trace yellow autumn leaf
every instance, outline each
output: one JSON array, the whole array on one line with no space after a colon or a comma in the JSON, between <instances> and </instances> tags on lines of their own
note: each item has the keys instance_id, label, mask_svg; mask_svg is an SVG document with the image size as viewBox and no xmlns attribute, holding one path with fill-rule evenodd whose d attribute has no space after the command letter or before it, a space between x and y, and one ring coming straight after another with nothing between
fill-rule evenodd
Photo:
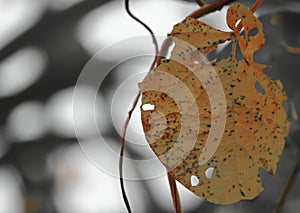
<instances>
[{"instance_id":1,"label":"yellow autumn leaf","mask_svg":"<svg viewBox=\"0 0 300 213\"><path fill-rule=\"evenodd\" d=\"M144 131L148 142L154 152L170 173L180 182L192 192L208 201L219 204L230 204L245 199L253 199L263 190L261 180L258 173L258 168L263 168L274 175L280 155L283 149L289 126L282 103L286 98L281 82L272 79L263 73L266 66L253 62L253 53L260 49L264 43L264 37L261 23L248 8L239 4L235 4L229 7L227 14L227 23L233 32L223 32L193 18L188 18L182 23L175 25L170 35L175 43L170 59L164 59L155 69L150 71L143 81L139 84L142 94L142 105L151 104L155 108L151 110L144 110L141 106L141 114ZM232 41L232 54L228 58L210 62L205 60L205 56L226 41ZM243 56L244 60L236 60L235 53L238 44ZM240 20L246 32L243 36L236 27ZM253 29L257 29L257 34L253 36L248 33Z\"/></svg>"}]
</instances>

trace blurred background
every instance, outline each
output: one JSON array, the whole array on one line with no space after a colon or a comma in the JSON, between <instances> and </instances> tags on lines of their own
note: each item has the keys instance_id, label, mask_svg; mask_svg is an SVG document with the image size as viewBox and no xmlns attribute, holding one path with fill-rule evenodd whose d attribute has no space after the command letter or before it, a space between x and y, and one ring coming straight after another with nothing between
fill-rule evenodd
<instances>
[{"instance_id":1,"label":"blurred background","mask_svg":"<svg viewBox=\"0 0 300 213\"><path fill-rule=\"evenodd\" d=\"M142 80L152 61L152 56L135 57L116 66L106 75L95 98L94 88L89 85L75 84L85 66L96 53L121 41L126 43L126 39L147 34L146 30L129 18L124 9L124 1L86 0L0 0L0 213L87 213L126 212L122 199L117 172L121 128L130 105L138 89L137 83ZM210 212L214 213L249 212L271 212L281 189L299 155L300 135L299 117L300 113L300 55L288 52L284 45L300 47L300 0L267 0L256 13L263 23L266 36L266 45L256 55L256 61L273 66L267 72L270 76L283 82L288 98L285 105L292 126L275 178L261 170L265 191L253 201L244 201L228 206L213 205L195 196L183 187L179 186L184 212ZM139 110L136 110L128 130L128 138L129 144L126 148L126 158L136 160L152 160L150 164L137 164L129 162L124 166L125 173L133 179L124 183L134 212L173 212L172 202L164 170L146 144L139 118ZM150 26L157 35L165 35L170 32L173 26L199 6L192 0L131 0L132 11L142 20ZM282 212L298 212L300 205L300 177L298 169L295 181L288 196ZM200 19L222 30L227 30L225 21L226 7L222 10L206 16ZM113 65L117 62L113 54L102 58L98 57L92 61L97 69L99 76L104 75L102 69L104 65ZM72 103L75 85L77 92L79 116L74 130ZM117 55L130 55L131 46L119 45ZM250 6L254 0L241 0L240 3ZM226 47L218 50L220 54L226 53ZM96 110L89 104L95 102Z\"/></svg>"}]
</instances>

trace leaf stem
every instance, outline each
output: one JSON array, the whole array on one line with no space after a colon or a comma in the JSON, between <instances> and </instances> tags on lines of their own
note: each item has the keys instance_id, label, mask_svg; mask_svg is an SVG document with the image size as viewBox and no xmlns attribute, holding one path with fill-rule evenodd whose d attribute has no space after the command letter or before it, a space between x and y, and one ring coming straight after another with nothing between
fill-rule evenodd
<instances>
[{"instance_id":1,"label":"leaf stem","mask_svg":"<svg viewBox=\"0 0 300 213\"><path fill-rule=\"evenodd\" d=\"M170 188L172 197L173 205L176 213L180 213L184 212L182 210L180 199L179 193L177 188L176 181L172 174L169 171L168 174L167 173Z\"/></svg>"},{"instance_id":2,"label":"leaf stem","mask_svg":"<svg viewBox=\"0 0 300 213\"><path fill-rule=\"evenodd\" d=\"M291 186L294 181L295 177L297 176L298 170L300 167L300 155L299 155L297 160L294 165L292 171L288 177L281 191L277 200L275 209L274 209L273 213L279 213L285 201L289 191L290 191Z\"/></svg>"}]
</instances>

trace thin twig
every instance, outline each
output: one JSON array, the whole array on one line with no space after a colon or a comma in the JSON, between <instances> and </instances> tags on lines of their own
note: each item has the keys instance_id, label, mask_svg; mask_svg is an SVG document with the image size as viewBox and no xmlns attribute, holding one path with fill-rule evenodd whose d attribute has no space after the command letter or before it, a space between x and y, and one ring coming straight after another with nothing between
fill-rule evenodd
<instances>
[{"instance_id":1,"label":"thin twig","mask_svg":"<svg viewBox=\"0 0 300 213\"><path fill-rule=\"evenodd\" d=\"M210 4L206 4L197 10L193 12L186 17L189 17L198 18L209 13L213 12L217 10L219 10L225 5L231 2L235 1L237 0L220 0L215 2L214 2Z\"/></svg>"},{"instance_id":2,"label":"thin twig","mask_svg":"<svg viewBox=\"0 0 300 213\"><path fill-rule=\"evenodd\" d=\"M202 7L202 6L206 5L205 1L203 0L195 0L195 1L198 5Z\"/></svg>"},{"instance_id":3,"label":"thin twig","mask_svg":"<svg viewBox=\"0 0 300 213\"><path fill-rule=\"evenodd\" d=\"M285 201L289 191L290 191L291 186L297 175L298 171L300 167L300 154L299 156L293 167L292 171L286 181L281 191L277 200L275 209L274 209L273 213L279 213Z\"/></svg>"},{"instance_id":4,"label":"thin twig","mask_svg":"<svg viewBox=\"0 0 300 213\"><path fill-rule=\"evenodd\" d=\"M121 189L123 197L124 202L126 206L128 213L130 213L132 212L128 199L124 186L123 171L123 158L124 154L125 138L126 133L129 122L131 118L133 112L141 95L141 94L140 90L134 100L132 107L128 113L128 115L123 127L122 137L121 142L120 152L119 161L119 169L120 181Z\"/></svg>"},{"instance_id":5,"label":"thin twig","mask_svg":"<svg viewBox=\"0 0 300 213\"><path fill-rule=\"evenodd\" d=\"M131 18L132 18L139 23L145 28L146 28L152 37L154 45L155 45L155 52L157 56L159 51L158 47L158 43L154 34L150 27L143 22L132 13L129 7L129 0L125 0L125 7L126 11Z\"/></svg>"},{"instance_id":6,"label":"thin twig","mask_svg":"<svg viewBox=\"0 0 300 213\"><path fill-rule=\"evenodd\" d=\"M253 12L255 12L258 8L263 2L265 0L256 0L256 2L251 6L250 10Z\"/></svg>"},{"instance_id":7,"label":"thin twig","mask_svg":"<svg viewBox=\"0 0 300 213\"><path fill-rule=\"evenodd\" d=\"M172 174L168 172L168 179L171 192L173 204L174 208L176 213L180 213L184 212L182 210L179 194L176 183L176 181Z\"/></svg>"},{"instance_id":8,"label":"thin twig","mask_svg":"<svg viewBox=\"0 0 300 213\"><path fill-rule=\"evenodd\" d=\"M139 99L141 95L141 91L140 90L134 100L133 104L130 110L123 126L123 130L122 135L119 160L119 167L120 183L123 199L127 209L128 213L132 212L128 198L125 189L124 185L123 170L123 160L124 156L125 140L127 128L133 113L134 109L135 109ZM129 4L129 0L125 0L125 7L126 11L129 15L129 16L135 20L148 30L148 31L152 37L153 43L154 43L156 56L151 66L151 70L155 65L155 64L158 59L159 52L157 39L156 38L153 32L150 27L149 27L143 22L139 19L130 11Z\"/></svg>"}]
</instances>

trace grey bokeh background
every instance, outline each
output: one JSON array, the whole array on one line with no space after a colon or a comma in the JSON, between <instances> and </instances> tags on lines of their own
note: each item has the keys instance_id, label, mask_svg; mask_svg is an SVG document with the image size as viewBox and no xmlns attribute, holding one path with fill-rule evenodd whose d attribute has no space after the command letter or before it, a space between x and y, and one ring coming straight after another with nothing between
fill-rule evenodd
<instances>
[{"instance_id":1,"label":"grey bokeh background","mask_svg":"<svg viewBox=\"0 0 300 213\"><path fill-rule=\"evenodd\" d=\"M96 98L96 105L98 109L95 115L89 104L94 99L91 85L78 85L79 96L82 100L79 107L82 117L76 127L80 135L81 147L74 131L72 98L76 82L85 65L98 51L119 41L136 36L147 35L147 31L128 17L124 9L124 1L78 0L0 0L0 165L0 213L33 213L37 212L80 213L126 212L122 199L118 179L105 170L116 171L118 163L116 159L120 139L119 134L129 106L138 89L137 85L151 64L151 57L138 57L116 66L105 79ZM300 107L300 56L286 51L282 42L292 46L300 46L300 1L266 0L257 13L264 24L264 31L266 35L266 44L261 51L256 54L256 61L273 66L265 72L283 82L288 96L285 106L292 124L290 135L278 167L278 172L275 178L261 170L265 191L253 201L244 201L228 206L221 206L210 204L195 196L180 185L179 188L185 212L211 212L215 213L238 212L271 212L279 192L299 153L300 129L299 125ZM173 212L168 185L162 166L158 163L150 167L125 164L125 171L139 178L139 181L126 181L126 187L134 212ZM143 20L159 35L166 35L174 25L197 7L193 1L173 0L133 0L131 4L135 14ZM126 157L135 160L146 160L155 158L144 139L137 109L129 127ZM283 212L297 212L300 206L300 177L299 172L288 196ZM201 20L221 29L226 30L225 7L222 11L205 16ZM103 57L96 60L94 65L99 67L99 75L104 64L116 64L114 57ZM89 157L92 152L104 164L96 165ZM131 48L125 45L116 54L130 54ZM109 147L110 153L98 148L100 143ZM245 0L240 2L249 6L254 2ZM218 53L227 55L226 47ZM161 174L153 178L150 174L157 173ZM99 140L99 131L103 135L103 139ZM91 125L96 121L98 128Z\"/></svg>"}]
</instances>

